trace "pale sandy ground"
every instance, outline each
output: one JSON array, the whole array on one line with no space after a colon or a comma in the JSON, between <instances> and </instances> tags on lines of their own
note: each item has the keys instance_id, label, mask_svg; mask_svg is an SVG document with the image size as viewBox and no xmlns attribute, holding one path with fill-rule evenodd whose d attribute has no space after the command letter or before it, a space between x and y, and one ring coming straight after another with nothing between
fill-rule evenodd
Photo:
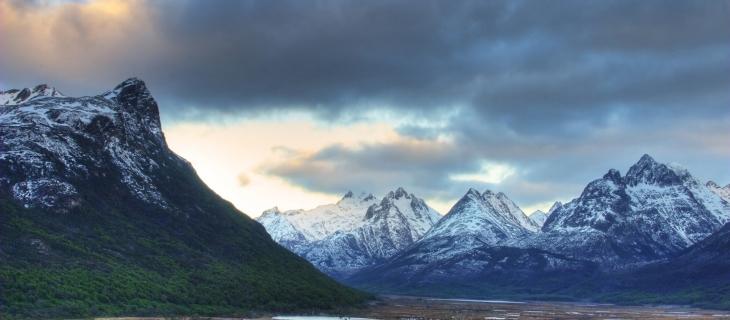
<instances>
[{"instance_id":1,"label":"pale sandy ground","mask_svg":"<svg viewBox=\"0 0 730 320\"><path fill-rule=\"evenodd\" d=\"M522 319L726 319L730 320L730 311L707 310L677 306L622 306L602 304L546 302L526 302L459 300L449 300L391 296L382 298L378 301L371 303L367 308L342 311L338 314L331 314L335 320L339 316L360 317L376 319L470 319L493 320ZM164 320L167 318L96 318L102 320ZM229 320L246 318L194 318L182 317L177 319L185 320L202 319ZM323 313L311 316L325 316ZM268 320L272 317L258 318Z\"/></svg>"}]
</instances>

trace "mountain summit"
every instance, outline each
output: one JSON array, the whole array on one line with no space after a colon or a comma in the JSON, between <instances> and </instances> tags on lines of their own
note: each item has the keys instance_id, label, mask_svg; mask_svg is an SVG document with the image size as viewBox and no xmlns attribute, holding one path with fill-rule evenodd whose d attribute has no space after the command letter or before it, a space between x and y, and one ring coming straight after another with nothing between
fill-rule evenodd
<instances>
[{"instance_id":1,"label":"mountain summit","mask_svg":"<svg viewBox=\"0 0 730 320\"><path fill-rule=\"evenodd\" d=\"M623 175L613 168L601 178L589 183L579 197L555 210L549 217L542 228L542 233L532 240L532 246L555 252L561 252L577 258L604 261L607 267L629 263L640 263L663 258L675 253L705 238L730 220L730 205L697 180L685 169L677 165L669 165L657 162L650 155L645 155Z\"/></svg>"},{"instance_id":2,"label":"mountain summit","mask_svg":"<svg viewBox=\"0 0 730 320\"><path fill-rule=\"evenodd\" d=\"M457 202L437 225L424 237L424 241L431 239L450 239L460 248L469 247L464 244L475 242L496 245L508 240L524 237L538 230L538 226L532 221L503 193L495 193L490 190L480 193L472 188Z\"/></svg>"}]
</instances>

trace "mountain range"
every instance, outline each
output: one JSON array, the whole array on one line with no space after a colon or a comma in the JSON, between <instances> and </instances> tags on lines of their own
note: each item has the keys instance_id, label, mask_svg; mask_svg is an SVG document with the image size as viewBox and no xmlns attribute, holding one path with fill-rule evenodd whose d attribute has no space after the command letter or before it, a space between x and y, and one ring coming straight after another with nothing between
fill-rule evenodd
<instances>
[{"instance_id":1,"label":"mountain range","mask_svg":"<svg viewBox=\"0 0 730 320\"><path fill-rule=\"evenodd\" d=\"M567 203L556 202L547 214L535 213L528 218L504 193L471 189L439 220L419 238L402 246L394 246L389 254L366 261L335 275L346 283L368 290L391 293L460 295L531 294L574 295L586 291L610 295L615 285L654 269L671 270L666 265L692 266L691 261L703 261L693 269L696 274L717 269L715 262L724 267L727 260L717 248L726 248L726 243L716 239L728 239L722 229L730 220L730 204L727 199L730 186L720 187L714 182L702 183L679 165L660 163L645 154L623 176L615 168L588 184L578 197ZM311 261L323 271L333 274L329 266L324 266L320 257L346 256L358 251L366 237L350 242L344 241L323 247L315 242L297 253ZM647 290L651 287L619 287L620 291ZM650 277L656 283L669 274L659 272ZM366 219L361 219L360 230L371 223ZM353 229L333 234L351 235ZM278 233L260 219L269 232ZM362 218L362 208L353 214ZM600 279L615 279L614 284Z\"/></svg>"},{"instance_id":2,"label":"mountain range","mask_svg":"<svg viewBox=\"0 0 730 320\"><path fill-rule=\"evenodd\" d=\"M256 310L284 310L346 306L364 301L366 295L341 285L316 270L312 265L275 243L262 226L237 210L207 187L199 178L191 165L168 148L161 128L158 106L143 81L132 78L99 95L83 97L67 97L49 86L0 92L0 257L0 314L28 318L84 317L98 315L229 314L242 314Z\"/></svg>"}]
</instances>

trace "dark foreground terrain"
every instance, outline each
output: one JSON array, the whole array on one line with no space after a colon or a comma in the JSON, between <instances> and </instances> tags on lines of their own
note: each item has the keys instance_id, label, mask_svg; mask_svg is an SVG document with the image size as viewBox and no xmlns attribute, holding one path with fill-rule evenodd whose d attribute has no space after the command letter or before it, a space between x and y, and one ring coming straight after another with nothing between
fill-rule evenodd
<instances>
[{"instance_id":1,"label":"dark foreground terrain","mask_svg":"<svg viewBox=\"0 0 730 320\"><path fill-rule=\"evenodd\" d=\"M396 296L384 296L373 302L367 308L342 311L338 314L304 315L289 315L263 316L255 319L301 320L372 319L490 319L494 320L503 319L730 319L730 311L721 311L675 306L622 306L607 304L577 303L545 302L526 302L491 300L445 299ZM125 320L140 319L148 320L165 318L124 318ZM203 318L206 319L243 319L241 318L226 318ZM121 318L106 318L118 320Z\"/></svg>"}]
</instances>

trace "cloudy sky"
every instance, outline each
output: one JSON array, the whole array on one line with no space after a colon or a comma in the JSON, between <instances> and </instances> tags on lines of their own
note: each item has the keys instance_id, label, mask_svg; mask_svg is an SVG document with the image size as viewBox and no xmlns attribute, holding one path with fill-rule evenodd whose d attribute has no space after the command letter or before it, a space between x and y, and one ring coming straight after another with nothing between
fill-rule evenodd
<instances>
[{"instance_id":1,"label":"cloudy sky","mask_svg":"<svg viewBox=\"0 0 730 320\"><path fill-rule=\"evenodd\" d=\"M614 167L624 172L646 152L662 162L681 163L699 178L730 184L730 1L191 1L0 1L0 88L18 88L46 82L68 95L91 95L103 92L132 75L145 80L160 105L165 134L172 149L192 162L201 177L216 191L252 217L275 205L283 209L306 208L337 200L348 189L380 195L401 185L444 213L470 187L505 192L527 212L578 196L585 184Z\"/></svg>"}]
</instances>

